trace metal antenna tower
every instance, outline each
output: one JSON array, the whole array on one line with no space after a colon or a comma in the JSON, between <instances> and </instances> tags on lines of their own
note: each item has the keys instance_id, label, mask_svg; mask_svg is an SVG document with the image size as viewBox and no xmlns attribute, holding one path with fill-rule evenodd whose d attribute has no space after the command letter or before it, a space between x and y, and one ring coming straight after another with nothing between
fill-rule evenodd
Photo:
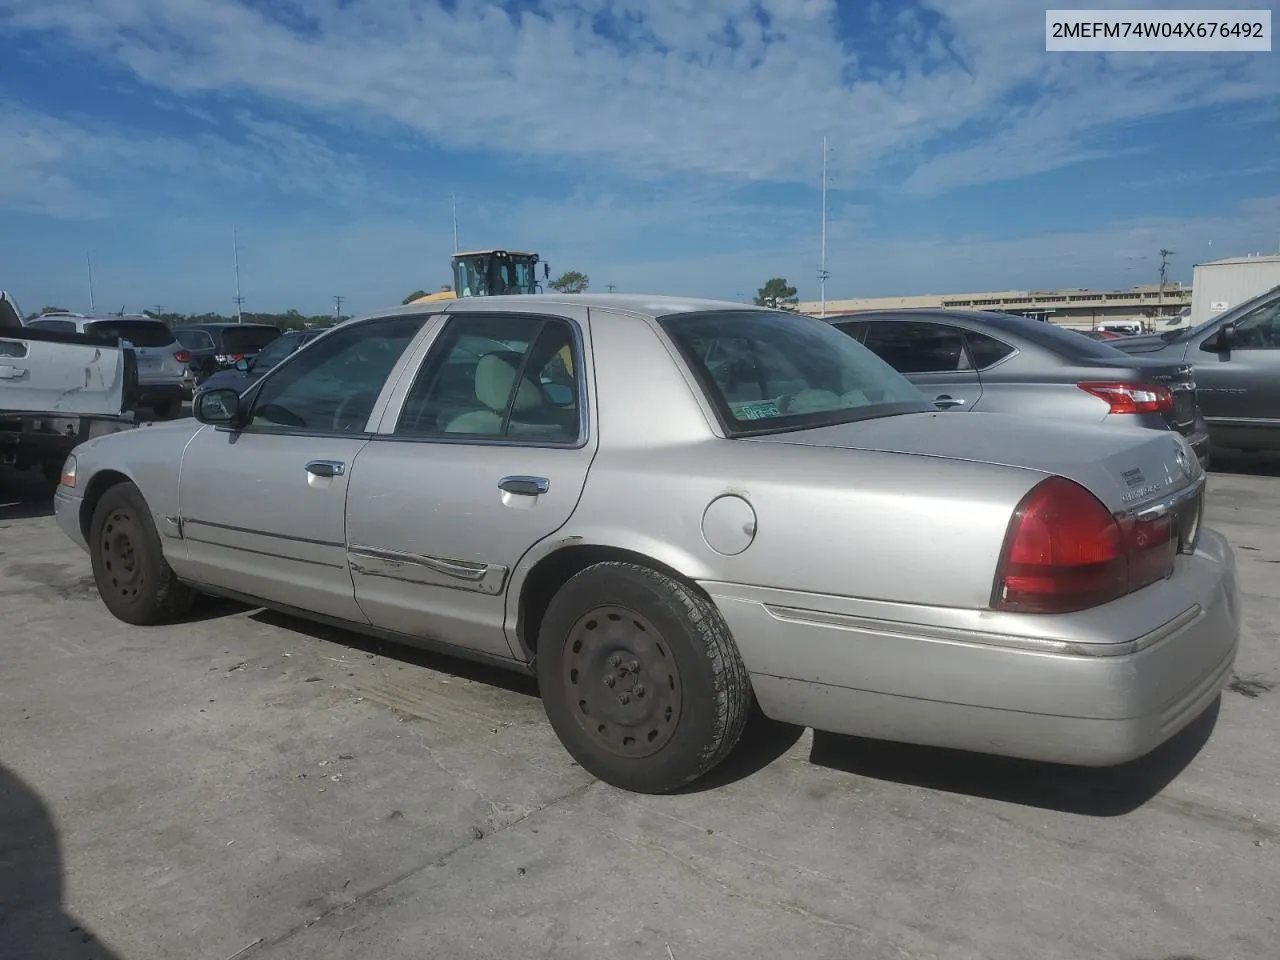
<instances>
[{"instance_id":1,"label":"metal antenna tower","mask_svg":"<svg viewBox=\"0 0 1280 960\"><path fill-rule=\"evenodd\" d=\"M242 306L244 299L241 294L239 262L238 255L238 235L237 228L233 225L233 249L235 276L235 294L234 301L236 305L236 317L237 323L242 323Z\"/></svg>"},{"instance_id":2,"label":"metal antenna tower","mask_svg":"<svg viewBox=\"0 0 1280 960\"><path fill-rule=\"evenodd\" d=\"M828 159L829 155L828 138L823 136L823 153L821 199L821 244L820 263L817 276L820 286L821 308L821 316L826 317L826 281L830 276L826 266L827 239L828 193Z\"/></svg>"}]
</instances>

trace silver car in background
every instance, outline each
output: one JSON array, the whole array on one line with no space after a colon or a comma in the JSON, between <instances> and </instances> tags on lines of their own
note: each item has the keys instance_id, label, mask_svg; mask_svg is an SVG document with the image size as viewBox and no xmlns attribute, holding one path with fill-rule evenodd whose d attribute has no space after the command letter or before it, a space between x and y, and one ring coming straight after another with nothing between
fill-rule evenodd
<instances>
[{"instance_id":1,"label":"silver car in background","mask_svg":"<svg viewBox=\"0 0 1280 960\"><path fill-rule=\"evenodd\" d=\"M535 674L550 722L569 752L592 774L628 790L670 791L709 771L735 746L753 700L768 717L829 731L1084 765L1109 765L1144 754L1186 726L1215 700L1232 672L1240 615L1233 556L1224 538L1201 526L1205 474L1178 433L935 409L914 386L854 340L815 318L727 303L638 296L550 295L458 299L404 307L337 326L280 364L251 389L201 392L191 419L82 443L65 466L55 505L58 525L89 553L100 597L115 617L140 626L183 617L198 592L233 597L334 624Z\"/></svg>"},{"instance_id":2,"label":"silver car in background","mask_svg":"<svg viewBox=\"0 0 1280 960\"><path fill-rule=\"evenodd\" d=\"M940 410L1001 412L1104 423L1117 428L1134 426L1174 430L1186 437L1203 466L1209 461L1209 430L1201 411L1192 367L1188 361L1139 359L1114 347L1044 321L993 312L944 310L923 308L861 313L827 318L829 322L858 340L917 385Z\"/></svg>"}]
</instances>

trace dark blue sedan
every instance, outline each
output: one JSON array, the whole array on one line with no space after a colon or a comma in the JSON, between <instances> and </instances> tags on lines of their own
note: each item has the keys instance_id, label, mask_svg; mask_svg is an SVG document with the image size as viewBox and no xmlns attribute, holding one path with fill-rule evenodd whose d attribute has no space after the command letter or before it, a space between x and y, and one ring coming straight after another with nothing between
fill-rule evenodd
<instances>
[{"instance_id":1,"label":"dark blue sedan","mask_svg":"<svg viewBox=\"0 0 1280 960\"><path fill-rule=\"evenodd\" d=\"M255 356L237 361L234 367L216 372L198 384L197 393L212 389L229 388L242 393L254 384L273 368L301 347L322 334L325 330L303 330L284 333L269 343Z\"/></svg>"}]
</instances>

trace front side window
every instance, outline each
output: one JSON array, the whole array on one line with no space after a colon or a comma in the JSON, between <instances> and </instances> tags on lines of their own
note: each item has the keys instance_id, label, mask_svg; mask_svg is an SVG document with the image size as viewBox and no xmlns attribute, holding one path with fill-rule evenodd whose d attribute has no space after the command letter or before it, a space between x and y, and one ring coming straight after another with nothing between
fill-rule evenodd
<instances>
[{"instance_id":1,"label":"front side window","mask_svg":"<svg viewBox=\"0 0 1280 960\"><path fill-rule=\"evenodd\" d=\"M301 337L294 335L285 335L275 339L261 350L253 360L253 368L264 372L271 369L282 361L301 345Z\"/></svg>"},{"instance_id":2,"label":"front side window","mask_svg":"<svg viewBox=\"0 0 1280 960\"><path fill-rule=\"evenodd\" d=\"M476 438L564 444L573 444L580 438L580 397L576 372L580 366L572 328L562 320L519 315L461 315L452 316L425 360L407 396L395 433L399 437L464 439Z\"/></svg>"},{"instance_id":3,"label":"front side window","mask_svg":"<svg viewBox=\"0 0 1280 960\"><path fill-rule=\"evenodd\" d=\"M1235 337L1231 342L1231 349L1252 350L1269 350L1280 349L1280 299L1255 308L1247 313L1235 323Z\"/></svg>"},{"instance_id":4,"label":"front side window","mask_svg":"<svg viewBox=\"0 0 1280 960\"><path fill-rule=\"evenodd\" d=\"M253 401L251 423L252 427L348 434L364 433L368 419L390 373L427 318L409 315L361 323L334 333L264 379Z\"/></svg>"},{"instance_id":5,"label":"front side window","mask_svg":"<svg viewBox=\"0 0 1280 960\"><path fill-rule=\"evenodd\" d=\"M972 369L962 331L945 324L905 321L869 322L863 344L897 371L907 374L967 371Z\"/></svg>"},{"instance_id":6,"label":"front side window","mask_svg":"<svg viewBox=\"0 0 1280 960\"><path fill-rule=\"evenodd\" d=\"M904 413L933 411L914 385L850 337L821 320L803 315L765 311L677 313L658 320L663 330L672 339L697 378L727 432L739 435L794 430Z\"/></svg>"}]
</instances>

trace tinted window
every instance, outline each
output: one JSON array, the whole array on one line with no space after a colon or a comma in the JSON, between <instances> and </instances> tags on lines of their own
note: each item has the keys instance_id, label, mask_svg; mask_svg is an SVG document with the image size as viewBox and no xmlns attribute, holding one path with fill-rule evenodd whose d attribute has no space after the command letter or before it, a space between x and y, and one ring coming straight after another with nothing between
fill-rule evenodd
<instances>
[{"instance_id":1,"label":"tinted window","mask_svg":"<svg viewBox=\"0 0 1280 960\"><path fill-rule=\"evenodd\" d=\"M62 333L77 333L76 325L73 321L61 320L36 320L28 324L30 328Z\"/></svg>"},{"instance_id":2,"label":"tinted window","mask_svg":"<svg viewBox=\"0 0 1280 960\"><path fill-rule=\"evenodd\" d=\"M895 369L904 374L960 371L972 369L961 331L948 325L908 321L879 321L868 323L863 344Z\"/></svg>"},{"instance_id":3,"label":"tinted window","mask_svg":"<svg viewBox=\"0 0 1280 960\"><path fill-rule=\"evenodd\" d=\"M981 370L986 369L1014 352L1014 347L986 334L965 330L965 337L972 359L975 368Z\"/></svg>"},{"instance_id":4,"label":"tinted window","mask_svg":"<svg viewBox=\"0 0 1280 960\"><path fill-rule=\"evenodd\" d=\"M1235 324L1235 337L1231 344L1232 349L1246 349L1265 350L1280 349L1280 299L1257 307L1243 315Z\"/></svg>"},{"instance_id":5,"label":"tinted window","mask_svg":"<svg viewBox=\"0 0 1280 960\"><path fill-rule=\"evenodd\" d=\"M980 318L991 327L993 333L1004 331L1019 335L1037 345L1058 355L1075 360L1101 359L1114 361L1118 356L1127 356L1105 342L1082 336L1076 331L1059 326L1049 321L1041 321L1015 316L995 314L985 314Z\"/></svg>"},{"instance_id":6,"label":"tinted window","mask_svg":"<svg viewBox=\"0 0 1280 960\"><path fill-rule=\"evenodd\" d=\"M225 352L235 354L256 353L281 335L281 331L275 328L267 327L256 327L236 328L225 328L221 335L222 345Z\"/></svg>"},{"instance_id":7,"label":"tinted window","mask_svg":"<svg viewBox=\"0 0 1280 960\"><path fill-rule=\"evenodd\" d=\"M175 339L169 327L160 321L126 320L96 320L85 325L85 333L91 336L127 340L135 346L145 348L166 346L174 343Z\"/></svg>"},{"instance_id":8,"label":"tinted window","mask_svg":"<svg viewBox=\"0 0 1280 960\"><path fill-rule=\"evenodd\" d=\"M403 437L478 437L568 443L579 439L579 392L575 372L579 366L572 330L565 322L534 317L461 315L452 317L431 350L411 388L395 432Z\"/></svg>"},{"instance_id":9,"label":"tinted window","mask_svg":"<svg viewBox=\"0 0 1280 960\"><path fill-rule=\"evenodd\" d=\"M690 365L727 431L738 434L786 431L893 414L933 409L909 382L851 338L820 319L795 314L757 311L676 314L659 319L660 323Z\"/></svg>"},{"instance_id":10,"label":"tinted window","mask_svg":"<svg viewBox=\"0 0 1280 960\"><path fill-rule=\"evenodd\" d=\"M212 338L207 332L200 330L180 330L174 331L174 336L185 349L192 350L214 349L214 344Z\"/></svg>"},{"instance_id":11,"label":"tinted window","mask_svg":"<svg viewBox=\"0 0 1280 960\"><path fill-rule=\"evenodd\" d=\"M253 368L262 372L269 370L279 363L297 349L303 342L299 334L281 336L277 338L262 349L254 359Z\"/></svg>"},{"instance_id":12,"label":"tinted window","mask_svg":"<svg viewBox=\"0 0 1280 960\"><path fill-rule=\"evenodd\" d=\"M252 424L258 427L277 427L349 434L364 432L367 420L390 372L424 321L424 317L397 317L359 324L336 332L264 380L253 403Z\"/></svg>"}]
</instances>

